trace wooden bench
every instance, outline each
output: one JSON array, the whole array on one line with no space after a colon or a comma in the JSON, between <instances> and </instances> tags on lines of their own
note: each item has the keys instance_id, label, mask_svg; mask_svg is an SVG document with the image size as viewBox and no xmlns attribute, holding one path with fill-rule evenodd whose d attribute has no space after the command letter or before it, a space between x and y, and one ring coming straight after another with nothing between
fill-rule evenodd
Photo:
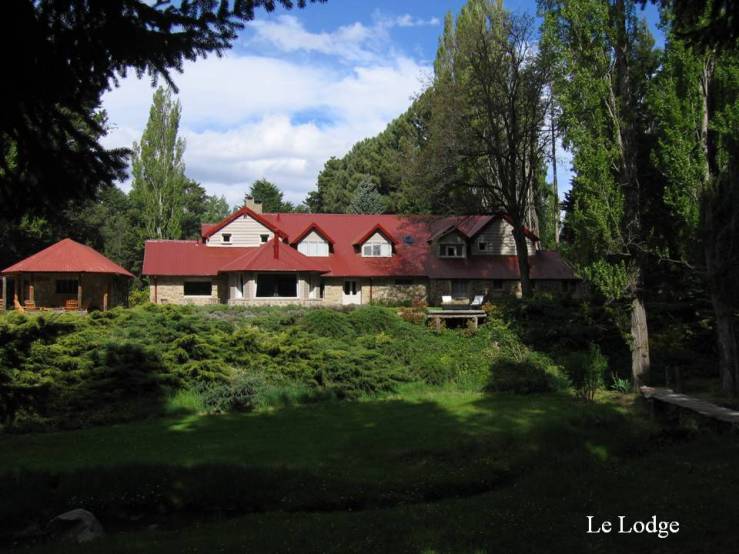
<instances>
[{"instance_id":1,"label":"wooden bench","mask_svg":"<svg viewBox=\"0 0 739 554\"><path fill-rule=\"evenodd\" d=\"M727 423L735 427L739 426L739 412L734 410L717 405L710 402L675 392L672 389L643 386L640 389L641 394L652 403L656 401L692 411L697 413L704 417Z\"/></svg>"}]
</instances>

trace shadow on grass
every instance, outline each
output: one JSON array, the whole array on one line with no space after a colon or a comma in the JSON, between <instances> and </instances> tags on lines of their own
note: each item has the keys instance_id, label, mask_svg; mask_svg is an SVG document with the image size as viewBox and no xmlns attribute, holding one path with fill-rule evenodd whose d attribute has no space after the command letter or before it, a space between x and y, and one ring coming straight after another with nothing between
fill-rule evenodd
<instances>
[{"instance_id":1,"label":"shadow on grass","mask_svg":"<svg viewBox=\"0 0 739 554\"><path fill-rule=\"evenodd\" d=\"M629 418L614 405L588 405L560 395L500 396L451 395L442 402L391 400L320 404L263 413L184 418L26 437L12 437L4 442L28 467L0 474L0 516L9 532L2 541L12 545L14 533L29 525L41 526L56 514L79 507L92 511L108 528L142 527L154 520L175 527L195 518L231 517L240 514L274 512L344 512L377 509L480 495L513 484L525 473L548 466L553 473L562 465L588 471L591 466L608 463L643 446L644 436L635 431Z\"/></svg>"}]
</instances>

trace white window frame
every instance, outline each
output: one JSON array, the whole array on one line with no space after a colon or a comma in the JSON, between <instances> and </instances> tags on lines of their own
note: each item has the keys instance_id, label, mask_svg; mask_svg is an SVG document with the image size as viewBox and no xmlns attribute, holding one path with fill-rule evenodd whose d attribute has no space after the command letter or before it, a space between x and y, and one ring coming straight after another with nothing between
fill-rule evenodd
<instances>
[{"instance_id":1,"label":"white window frame","mask_svg":"<svg viewBox=\"0 0 739 554\"><path fill-rule=\"evenodd\" d=\"M362 251L362 257L392 257L392 245L388 242L367 242L362 245L361 253Z\"/></svg>"},{"instance_id":2,"label":"white window frame","mask_svg":"<svg viewBox=\"0 0 739 554\"><path fill-rule=\"evenodd\" d=\"M310 257L327 257L330 253L329 244L325 241L301 241L298 245L298 251L304 255Z\"/></svg>"},{"instance_id":3,"label":"white window frame","mask_svg":"<svg viewBox=\"0 0 739 554\"><path fill-rule=\"evenodd\" d=\"M456 243L440 243L439 248L439 257L444 258L466 258L465 251L466 249L464 244ZM457 249L461 252L460 254L450 255L448 253L447 248L451 248L449 247Z\"/></svg>"}]
</instances>

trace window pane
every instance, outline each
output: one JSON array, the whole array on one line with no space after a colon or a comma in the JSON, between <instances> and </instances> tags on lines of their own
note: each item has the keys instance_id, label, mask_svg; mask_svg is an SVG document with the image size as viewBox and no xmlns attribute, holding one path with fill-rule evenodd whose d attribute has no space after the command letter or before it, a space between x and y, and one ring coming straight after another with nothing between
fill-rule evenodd
<instances>
[{"instance_id":1,"label":"window pane","mask_svg":"<svg viewBox=\"0 0 739 554\"><path fill-rule=\"evenodd\" d=\"M257 297L297 297L297 276L289 274L261 274L257 276Z\"/></svg>"},{"instance_id":2,"label":"window pane","mask_svg":"<svg viewBox=\"0 0 739 554\"><path fill-rule=\"evenodd\" d=\"M381 245L379 244L376 244L372 245L372 252L373 256L380 256L381 254Z\"/></svg>"},{"instance_id":3,"label":"window pane","mask_svg":"<svg viewBox=\"0 0 739 554\"><path fill-rule=\"evenodd\" d=\"M212 290L212 283L209 281L185 281L184 284L184 295L189 296L211 296Z\"/></svg>"}]
</instances>

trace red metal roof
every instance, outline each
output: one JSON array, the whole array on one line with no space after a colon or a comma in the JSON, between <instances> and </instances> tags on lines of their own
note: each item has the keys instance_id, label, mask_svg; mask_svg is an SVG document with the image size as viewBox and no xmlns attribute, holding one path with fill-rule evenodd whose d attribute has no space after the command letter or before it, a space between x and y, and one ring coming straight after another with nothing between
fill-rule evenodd
<instances>
[{"instance_id":1,"label":"red metal roof","mask_svg":"<svg viewBox=\"0 0 739 554\"><path fill-rule=\"evenodd\" d=\"M236 271L296 271L325 273L329 271L328 263L325 258L309 257L302 254L287 244L274 238L267 243L244 254L221 267L221 272Z\"/></svg>"},{"instance_id":2,"label":"red metal roof","mask_svg":"<svg viewBox=\"0 0 739 554\"><path fill-rule=\"evenodd\" d=\"M333 246L334 240L316 223L311 223L305 230L295 237L290 240L290 245L295 245L298 243L314 230L317 233L326 241Z\"/></svg>"},{"instance_id":3,"label":"red metal roof","mask_svg":"<svg viewBox=\"0 0 739 554\"><path fill-rule=\"evenodd\" d=\"M142 273L146 275L161 276L216 276L221 267L248 252L257 250L257 247L211 247L196 241L148 240L145 244L145 252Z\"/></svg>"},{"instance_id":4,"label":"red metal roof","mask_svg":"<svg viewBox=\"0 0 739 554\"><path fill-rule=\"evenodd\" d=\"M217 223L213 224L207 224L201 228L203 239L207 239L224 227L235 220L239 217L247 215L263 225L275 234L284 238L286 238L278 226L267 220L262 215L255 212L251 209L245 206L244 206Z\"/></svg>"},{"instance_id":5,"label":"red metal roof","mask_svg":"<svg viewBox=\"0 0 739 554\"><path fill-rule=\"evenodd\" d=\"M404 277L518 279L518 268L515 256L478 256L462 259L443 259L435 255L427 241L442 230L455 226L465 234L478 233L497 216L486 215L466 216L412 216L284 213L280 214L266 213L260 217L274 228L278 228L288 237L291 244L296 244L307 229L319 227L321 235L334 240L332 252L328 257L317 258L304 256L284 243L280 244L280 262L268 262L273 247L212 247L193 241L147 241L143 273L149 275L213 276L224 270L239 258L243 258L238 265L243 268L252 262L260 266L248 268L269 271L327 271L326 276L347 277ZM555 252L538 252L530 258L532 279L576 279L574 272ZM368 237L378 229L395 240L392 257L363 257L354 247L356 237ZM314 269L307 264L306 259L323 265ZM264 252L260 256L247 254L258 250ZM294 267L289 267L288 260L294 262Z\"/></svg>"},{"instance_id":6,"label":"red metal roof","mask_svg":"<svg viewBox=\"0 0 739 554\"><path fill-rule=\"evenodd\" d=\"M46 272L61 273L99 273L120 275L133 278L132 274L119 265L113 262L92 248L70 239L66 238L11 266L2 271L3 274L20 273L42 273Z\"/></svg>"},{"instance_id":7,"label":"red metal roof","mask_svg":"<svg viewBox=\"0 0 739 554\"><path fill-rule=\"evenodd\" d=\"M376 233L378 232L383 235L386 239L394 245L397 244L397 241L390 232L385 229L380 223L377 223L352 243L353 246L361 245L365 242Z\"/></svg>"}]
</instances>

